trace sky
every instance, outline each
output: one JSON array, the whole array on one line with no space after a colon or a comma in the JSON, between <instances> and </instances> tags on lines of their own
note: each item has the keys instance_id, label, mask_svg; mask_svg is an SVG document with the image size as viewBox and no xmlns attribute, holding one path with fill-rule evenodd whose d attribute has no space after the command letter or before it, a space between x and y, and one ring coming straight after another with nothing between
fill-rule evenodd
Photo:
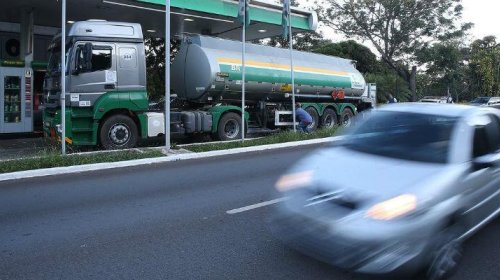
<instances>
[{"instance_id":1,"label":"sky","mask_svg":"<svg viewBox=\"0 0 500 280\"><path fill-rule=\"evenodd\" d=\"M462 5L464 6L463 17L465 21L473 22L475 25L471 33L475 39L480 39L486 36L490 35L494 35L497 37L497 41L500 41L500 0L461 0L463 1Z\"/></svg>"},{"instance_id":2,"label":"sky","mask_svg":"<svg viewBox=\"0 0 500 280\"><path fill-rule=\"evenodd\" d=\"M470 32L470 37L471 41L482 38L489 35L495 35L497 38L497 42L500 41L500 0L462 0L462 4L464 7L462 21L474 23L474 26ZM342 40L341 36L337 35L331 30L324 28L321 29L326 37L333 40ZM299 0L299 3L304 6L310 5L311 0Z\"/></svg>"}]
</instances>

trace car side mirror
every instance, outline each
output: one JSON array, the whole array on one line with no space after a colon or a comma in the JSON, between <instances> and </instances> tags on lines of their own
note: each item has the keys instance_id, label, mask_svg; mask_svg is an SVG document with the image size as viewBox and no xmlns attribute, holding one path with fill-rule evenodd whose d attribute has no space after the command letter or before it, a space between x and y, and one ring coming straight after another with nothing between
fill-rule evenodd
<instances>
[{"instance_id":1,"label":"car side mirror","mask_svg":"<svg viewBox=\"0 0 500 280\"><path fill-rule=\"evenodd\" d=\"M473 171L477 171L488 168L494 167L500 164L500 151L497 151L499 152L493 154L489 154L475 158L472 162Z\"/></svg>"}]
</instances>

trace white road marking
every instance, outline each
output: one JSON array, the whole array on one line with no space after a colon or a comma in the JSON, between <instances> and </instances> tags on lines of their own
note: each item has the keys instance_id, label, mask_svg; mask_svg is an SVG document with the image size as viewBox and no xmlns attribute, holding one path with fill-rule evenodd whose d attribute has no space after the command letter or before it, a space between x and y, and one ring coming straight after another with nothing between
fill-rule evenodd
<instances>
[{"instance_id":1,"label":"white road marking","mask_svg":"<svg viewBox=\"0 0 500 280\"><path fill-rule=\"evenodd\" d=\"M288 199L287 197L283 197L281 198L280 198L272 200L259 203L243 207L230 210L226 211L227 214L235 214L251 210L267 206L278 203L282 202Z\"/></svg>"}]
</instances>

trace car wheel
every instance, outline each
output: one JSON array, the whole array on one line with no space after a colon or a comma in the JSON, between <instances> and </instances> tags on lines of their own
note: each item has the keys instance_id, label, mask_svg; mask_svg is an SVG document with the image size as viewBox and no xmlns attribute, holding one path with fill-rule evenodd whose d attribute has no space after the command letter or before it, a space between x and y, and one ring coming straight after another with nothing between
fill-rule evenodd
<instances>
[{"instance_id":1,"label":"car wheel","mask_svg":"<svg viewBox=\"0 0 500 280\"><path fill-rule=\"evenodd\" d=\"M354 115L353 111L349 108L345 108L342 113L341 118L341 125L345 127L349 127L351 126Z\"/></svg>"},{"instance_id":2,"label":"car wheel","mask_svg":"<svg viewBox=\"0 0 500 280\"><path fill-rule=\"evenodd\" d=\"M102 125L100 130L99 137L100 142L103 148L108 149L126 149L135 147L137 143L138 139L138 129L136 123L130 117L123 115L113 115L105 120Z\"/></svg>"},{"instance_id":3,"label":"car wheel","mask_svg":"<svg viewBox=\"0 0 500 280\"><path fill-rule=\"evenodd\" d=\"M321 121L321 127L324 128L332 128L336 126L337 124L337 116L334 110L329 108L326 108L324 112Z\"/></svg>"},{"instance_id":4,"label":"car wheel","mask_svg":"<svg viewBox=\"0 0 500 280\"><path fill-rule=\"evenodd\" d=\"M311 132L315 131L317 129L319 122L319 115L315 108L313 107L309 107L304 110L307 112L311 115L312 119L312 123L308 126L308 130Z\"/></svg>"},{"instance_id":5,"label":"car wheel","mask_svg":"<svg viewBox=\"0 0 500 280\"><path fill-rule=\"evenodd\" d=\"M435 251L434 251L431 262L427 270L427 279L431 280L446 279L455 272L462 257L463 248L462 247L462 242L458 239L461 233L459 226L454 225L446 228L440 234L436 243Z\"/></svg>"}]
</instances>

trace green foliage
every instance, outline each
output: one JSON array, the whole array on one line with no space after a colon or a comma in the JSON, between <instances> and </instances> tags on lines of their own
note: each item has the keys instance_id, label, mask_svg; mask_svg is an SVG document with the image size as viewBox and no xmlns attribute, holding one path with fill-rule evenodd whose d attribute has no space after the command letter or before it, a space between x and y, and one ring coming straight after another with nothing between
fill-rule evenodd
<instances>
[{"instance_id":1,"label":"green foliage","mask_svg":"<svg viewBox=\"0 0 500 280\"><path fill-rule=\"evenodd\" d=\"M348 37L352 37L371 42L380 55L382 60L409 84L411 78L410 65L414 63L416 52L426 46L430 40L449 39L459 37L472 26L468 23L459 26L456 21L461 18L462 8L459 0L431 0L425 1L411 0L325 0L329 5L320 13L326 24Z\"/></svg>"},{"instance_id":2,"label":"green foliage","mask_svg":"<svg viewBox=\"0 0 500 280\"><path fill-rule=\"evenodd\" d=\"M375 54L368 48L352 40L348 40L337 43L326 43L314 49L313 48L313 52L319 53L327 55L340 57L356 61L356 65L358 70L362 73L372 72L377 72L381 70L381 66L377 59Z\"/></svg>"},{"instance_id":3,"label":"green foliage","mask_svg":"<svg viewBox=\"0 0 500 280\"><path fill-rule=\"evenodd\" d=\"M431 46L422 49L416 54L419 61L424 67L425 70L419 75L417 83L417 90L419 98L426 96L446 96L448 92L455 98L465 98L466 86L464 82L467 70L467 57L468 49L464 47L460 41L455 41L451 40L449 41L439 42Z\"/></svg>"},{"instance_id":4,"label":"green foliage","mask_svg":"<svg viewBox=\"0 0 500 280\"><path fill-rule=\"evenodd\" d=\"M405 80L404 80L393 71L382 72L372 73L367 73L364 75L367 82L377 84L377 103L387 103L388 99L388 95L391 94L400 102L404 102L409 101L411 97L411 93Z\"/></svg>"},{"instance_id":5,"label":"green foliage","mask_svg":"<svg viewBox=\"0 0 500 280\"><path fill-rule=\"evenodd\" d=\"M470 91L475 96L495 96L500 94L500 43L497 43L495 36L487 36L481 40L477 40L472 43L470 51L469 71Z\"/></svg>"},{"instance_id":6,"label":"green foliage","mask_svg":"<svg viewBox=\"0 0 500 280\"><path fill-rule=\"evenodd\" d=\"M311 51L321 46L326 43L331 42L322 38L322 34L314 32L305 32L307 33L295 34L293 36L293 46L294 50L305 51ZM279 36L277 36L265 39L261 39L253 41L253 43L275 47L284 48L289 48L288 40L285 39L284 40L280 34Z\"/></svg>"},{"instance_id":7,"label":"green foliage","mask_svg":"<svg viewBox=\"0 0 500 280\"><path fill-rule=\"evenodd\" d=\"M316 131L312 133L295 133L292 131L288 131L271 135L261 138L253 140L243 141L244 142L238 141L223 143L215 143L211 144L195 145L187 147L185 148L194 152L203 152L215 150L221 150L254 146L289 142L307 140L311 139L331 137L335 134L336 128L331 129L321 129Z\"/></svg>"},{"instance_id":8,"label":"green foliage","mask_svg":"<svg viewBox=\"0 0 500 280\"><path fill-rule=\"evenodd\" d=\"M109 152L105 153L73 155L62 156L57 150L50 150L43 152L36 157L23 159L9 160L0 162L0 173L4 173L35 169L48 168L79 165L96 163L113 162L165 156L161 152L157 150L137 151L133 150Z\"/></svg>"},{"instance_id":9,"label":"green foliage","mask_svg":"<svg viewBox=\"0 0 500 280\"><path fill-rule=\"evenodd\" d=\"M162 38L156 38L148 37L145 38L146 58L147 89L150 100L157 100L165 95L165 40ZM180 40L170 39L171 47L170 62L172 63L178 51L180 44Z\"/></svg>"}]
</instances>

